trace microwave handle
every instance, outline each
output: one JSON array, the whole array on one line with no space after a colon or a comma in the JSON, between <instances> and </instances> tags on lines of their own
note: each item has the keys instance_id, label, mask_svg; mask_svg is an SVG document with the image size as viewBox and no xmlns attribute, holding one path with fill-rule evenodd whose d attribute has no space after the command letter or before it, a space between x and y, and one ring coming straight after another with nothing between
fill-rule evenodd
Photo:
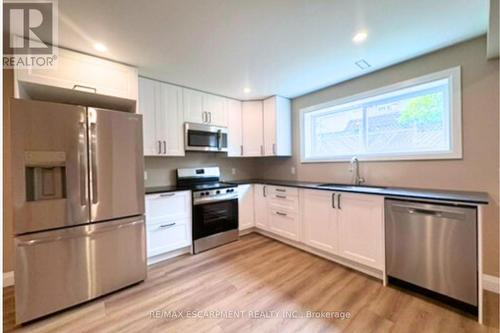
<instances>
[{"instance_id":1,"label":"microwave handle","mask_svg":"<svg viewBox=\"0 0 500 333\"><path fill-rule=\"evenodd\" d=\"M221 130L218 130L217 133L217 149L220 150L222 149L222 134Z\"/></svg>"}]
</instances>

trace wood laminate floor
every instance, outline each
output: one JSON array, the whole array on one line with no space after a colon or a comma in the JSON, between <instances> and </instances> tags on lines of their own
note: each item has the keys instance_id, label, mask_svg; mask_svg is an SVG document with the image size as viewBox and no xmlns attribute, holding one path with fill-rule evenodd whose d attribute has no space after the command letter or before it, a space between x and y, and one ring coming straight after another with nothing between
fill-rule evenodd
<instances>
[{"instance_id":1,"label":"wood laminate floor","mask_svg":"<svg viewBox=\"0 0 500 333\"><path fill-rule=\"evenodd\" d=\"M498 332L498 295L486 292L486 325L480 326L475 319L393 287L383 287L380 281L334 263L257 234L250 234L233 243L194 256L184 255L150 267L147 280L140 284L20 327L14 328L14 299L12 286L4 289L4 331L29 332L265 332ZM350 312L350 319L326 318L285 318L284 315L299 317L308 311L324 311L323 315L335 316L335 311ZM187 316L207 315L205 319L187 318ZM195 315L194 311L206 311Z\"/></svg>"}]
</instances>

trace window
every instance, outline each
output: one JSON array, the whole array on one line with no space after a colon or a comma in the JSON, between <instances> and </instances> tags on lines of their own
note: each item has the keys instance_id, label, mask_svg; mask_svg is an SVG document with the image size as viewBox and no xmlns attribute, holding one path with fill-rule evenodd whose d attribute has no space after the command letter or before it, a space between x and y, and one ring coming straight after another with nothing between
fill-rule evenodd
<instances>
[{"instance_id":1,"label":"window","mask_svg":"<svg viewBox=\"0 0 500 333\"><path fill-rule=\"evenodd\" d=\"M365 93L301 110L300 124L301 128L301 162L347 161L355 155L361 160L393 160L448 159L462 157L461 137L460 68L457 67Z\"/></svg>"}]
</instances>

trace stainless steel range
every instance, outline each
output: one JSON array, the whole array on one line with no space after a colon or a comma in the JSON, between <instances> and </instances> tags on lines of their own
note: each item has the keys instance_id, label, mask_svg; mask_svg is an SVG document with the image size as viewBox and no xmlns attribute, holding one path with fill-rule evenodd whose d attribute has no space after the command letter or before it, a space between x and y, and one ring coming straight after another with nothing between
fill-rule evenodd
<instances>
[{"instance_id":1,"label":"stainless steel range","mask_svg":"<svg viewBox=\"0 0 500 333\"><path fill-rule=\"evenodd\" d=\"M193 252L198 253L239 239L238 227L238 191L236 185L220 182L220 171L218 167L206 167L204 168L186 168L177 170L177 185L181 187L186 187L192 190L193 216L192 224L193 236Z\"/></svg>"}]
</instances>

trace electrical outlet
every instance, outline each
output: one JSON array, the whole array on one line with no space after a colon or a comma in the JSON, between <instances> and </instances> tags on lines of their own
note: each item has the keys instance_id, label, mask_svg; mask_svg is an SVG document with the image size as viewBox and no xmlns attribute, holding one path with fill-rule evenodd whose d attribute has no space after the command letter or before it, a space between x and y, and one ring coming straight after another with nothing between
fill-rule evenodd
<instances>
[{"instance_id":1,"label":"electrical outlet","mask_svg":"<svg viewBox=\"0 0 500 333\"><path fill-rule=\"evenodd\" d=\"M295 167L293 165L291 168L291 174L294 175L295 175L296 171Z\"/></svg>"},{"instance_id":2,"label":"electrical outlet","mask_svg":"<svg viewBox=\"0 0 500 333\"><path fill-rule=\"evenodd\" d=\"M147 171L144 171L144 180L147 180Z\"/></svg>"},{"instance_id":3,"label":"electrical outlet","mask_svg":"<svg viewBox=\"0 0 500 333\"><path fill-rule=\"evenodd\" d=\"M232 175L235 175L236 174L236 170L237 169L233 168L231 170Z\"/></svg>"}]
</instances>

